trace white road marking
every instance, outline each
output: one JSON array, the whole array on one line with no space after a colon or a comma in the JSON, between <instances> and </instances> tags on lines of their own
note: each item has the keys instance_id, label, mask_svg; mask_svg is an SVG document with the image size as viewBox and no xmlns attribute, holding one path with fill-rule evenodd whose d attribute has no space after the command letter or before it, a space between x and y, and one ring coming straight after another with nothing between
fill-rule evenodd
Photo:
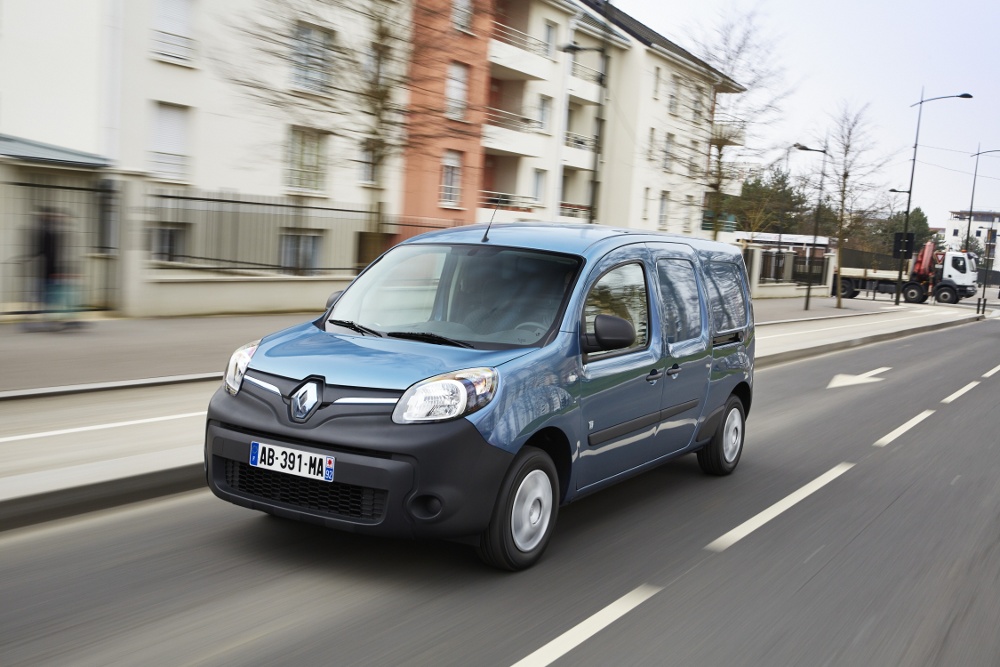
<instances>
[{"instance_id":1,"label":"white road marking","mask_svg":"<svg viewBox=\"0 0 1000 667\"><path fill-rule=\"evenodd\" d=\"M839 374L834 376L827 388L836 388L883 381L885 378L880 378L872 377L883 372L891 370L891 367L883 367L858 375L851 375Z\"/></svg>"},{"instance_id":2,"label":"white road marking","mask_svg":"<svg viewBox=\"0 0 1000 667\"><path fill-rule=\"evenodd\" d=\"M13 436L0 437L0 443L4 443L64 435L69 434L139 425L195 417L204 417L208 412L200 411L151 418L118 422L50 431L25 434Z\"/></svg>"},{"instance_id":3,"label":"white road marking","mask_svg":"<svg viewBox=\"0 0 1000 667\"><path fill-rule=\"evenodd\" d=\"M982 377L987 378L991 377L995 374L999 372L1000 372L1000 365L998 365L998 366L989 371L982 376Z\"/></svg>"},{"instance_id":4,"label":"white road marking","mask_svg":"<svg viewBox=\"0 0 1000 667\"><path fill-rule=\"evenodd\" d=\"M926 410L910 420L873 444L876 447L884 447L934 413L934 410Z\"/></svg>"},{"instance_id":5,"label":"white road marking","mask_svg":"<svg viewBox=\"0 0 1000 667\"><path fill-rule=\"evenodd\" d=\"M706 546L704 549L715 552L722 552L757 529L761 527L852 468L856 464L850 463L841 463L822 475L735 528Z\"/></svg>"},{"instance_id":6,"label":"white road marking","mask_svg":"<svg viewBox=\"0 0 1000 667\"><path fill-rule=\"evenodd\" d=\"M973 381L967 385L941 401L941 402L945 404L949 404L956 400L979 384L979 381Z\"/></svg>"},{"instance_id":7,"label":"white road marking","mask_svg":"<svg viewBox=\"0 0 1000 667\"><path fill-rule=\"evenodd\" d=\"M662 590L662 588L650 585L642 585L588 618L518 662L512 667L544 667L552 663Z\"/></svg>"}]
</instances>

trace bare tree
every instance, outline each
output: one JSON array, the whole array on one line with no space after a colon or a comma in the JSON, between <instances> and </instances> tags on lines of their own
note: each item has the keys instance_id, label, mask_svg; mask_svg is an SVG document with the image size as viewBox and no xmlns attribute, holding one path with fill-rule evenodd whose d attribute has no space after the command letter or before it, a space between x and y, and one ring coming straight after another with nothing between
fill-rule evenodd
<instances>
[{"instance_id":1,"label":"bare tree","mask_svg":"<svg viewBox=\"0 0 1000 667\"><path fill-rule=\"evenodd\" d=\"M744 89L743 93L717 95L715 99L713 132L708 172L709 204L713 220L713 238L717 238L724 189L732 180L734 171L726 167L727 156L731 153L744 157L758 157L770 149L762 145L761 129L778 120L783 102L793 90L785 84L785 70L778 60L777 40L762 27L758 11L743 12L733 12L725 15L713 31L697 39L700 57Z\"/></svg>"},{"instance_id":2,"label":"bare tree","mask_svg":"<svg viewBox=\"0 0 1000 667\"><path fill-rule=\"evenodd\" d=\"M837 233L838 242L837 265L837 307L842 308L841 281L841 250L844 246L846 226L845 222L849 219L856 225L872 219L879 188L874 181L887 162L887 158L877 155L870 123L867 116L868 104L854 110L845 102L835 117L829 149L833 172L836 176L835 191L839 203Z\"/></svg>"}]
</instances>

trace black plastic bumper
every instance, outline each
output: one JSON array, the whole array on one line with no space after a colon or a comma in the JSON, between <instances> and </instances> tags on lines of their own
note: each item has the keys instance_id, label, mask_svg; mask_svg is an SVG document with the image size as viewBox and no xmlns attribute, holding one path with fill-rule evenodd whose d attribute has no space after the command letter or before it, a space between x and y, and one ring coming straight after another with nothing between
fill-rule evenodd
<instances>
[{"instance_id":1,"label":"black plastic bumper","mask_svg":"<svg viewBox=\"0 0 1000 667\"><path fill-rule=\"evenodd\" d=\"M471 424L464 419L436 424L397 425L385 414L327 419L316 429L299 434L280 422L261 429L269 411L254 409L243 396L237 398L217 394L210 407L206 436L205 457L209 487L218 497L244 507L351 532L401 537L461 538L480 534L488 524L502 480L512 460L512 454L488 444ZM330 483L250 466L250 445L253 441L336 457L334 480ZM246 414L248 407L253 417L246 426L231 418Z\"/></svg>"}]
</instances>

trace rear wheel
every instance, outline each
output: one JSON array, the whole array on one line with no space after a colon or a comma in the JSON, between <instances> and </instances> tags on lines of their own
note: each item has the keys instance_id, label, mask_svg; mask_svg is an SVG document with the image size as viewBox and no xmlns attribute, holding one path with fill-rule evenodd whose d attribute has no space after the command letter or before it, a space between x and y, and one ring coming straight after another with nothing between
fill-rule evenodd
<instances>
[{"instance_id":1,"label":"rear wheel","mask_svg":"<svg viewBox=\"0 0 1000 667\"><path fill-rule=\"evenodd\" d=\"M477 552L483 561L499 569L520 570L532 566L542 555L552 534L558 513L559 495L558 478L554 464L546 453L533 447L524 447L515 458L500 489L490 524L481 536Z\"/></svg>"},{"instance_id":2,"label":"rear wheel","mask_svg":"<svg viewBox=\"0 0 1000 667\"><path fill-rule=\"evenodd\" d=\"M854 298L859 293L855 288L852 280L848 278L840 277L840 294L842 298Z\"/></svg>"},{"instance_id":3,"label":"rear wheel","mask_svg":"<svg viewBox=\"0 0 1000 667\"><path fill-rule=\"evenodd\" d=\"M745 412L741 400L735 396L730 396L726 404L722 419L712 439L707 445L697 452L697 458L699 465L705 473L720 476L728 475L735 469L741 457L745 434Z\"/></svg>"},{"instance_id":4,"label":"rear wheel","mask_svg":"<svg viewBox=\"0 0 1000 667\"><path fill-rule=\"evenodd\" d=\"M904 286L903 291L904 300L909 303L921 303L926 300L926 295L921 285L915 283L911 283Z\"/></svg>"},{"instance_id":5,"label":"rear wheel","mask_svg":"<svg viewBox=\"0 0 1000 667\"><path fill-rule=\"evenodd\" d=\"M957 293L955 289L949 286L945 286L938 289L936 293L936 298L939 303L952 304L958 301Z\"/></svg>"}]
</instances>

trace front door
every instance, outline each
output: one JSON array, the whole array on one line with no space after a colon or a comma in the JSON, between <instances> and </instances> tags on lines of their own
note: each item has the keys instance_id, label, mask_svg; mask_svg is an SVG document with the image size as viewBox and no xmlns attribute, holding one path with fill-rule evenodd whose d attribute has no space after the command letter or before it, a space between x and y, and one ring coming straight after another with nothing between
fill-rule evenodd
<instances>
[{"instance_id":1,"label":"front door","mask_svg":"<svg viewBox=\"0 0 1000 667\"><path fill-rule=\"evenodd\" d=\"M631 322L636 332L636 341L628 348L584 355L581 366L581 405L587 439L581 443L578 462L577 488L581 489L632 469L656 457L656 437L664 381L661 337L652 332L651 323L652 293L646 265L639 257L646 254L644 248L637 253L637 246L631 246L612 252L597 264L591 275L581 323L587 332L592 332L595 316L602 313L621 317Z\"/></svg>"}]
</instances>

